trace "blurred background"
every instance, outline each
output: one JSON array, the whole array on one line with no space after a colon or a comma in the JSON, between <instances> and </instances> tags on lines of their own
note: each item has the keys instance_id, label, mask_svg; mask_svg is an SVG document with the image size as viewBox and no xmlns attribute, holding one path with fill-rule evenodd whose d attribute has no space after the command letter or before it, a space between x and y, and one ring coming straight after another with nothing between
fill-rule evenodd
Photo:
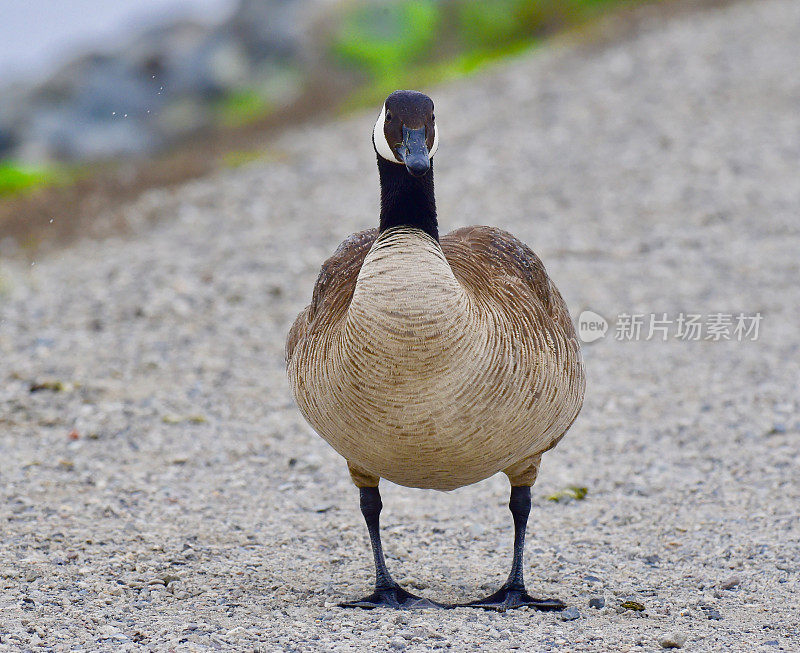
<instances>
[{"instance_id":1,"label":"blurred background","mask_svg":"<svg viewBox=\"0 0 800 653\"><path fill-rule=\"evenodd\" d=\"M152 187L172 185L221 167L233 167L264 156L264 146L274 131L319 115L329 119L378 100L395 88L420 87L472 73L492 62L514 56L558 34L602 33L603 18L610 13L618 17L635 8L706 4L718 2L645 2L641 0L500 0L487 3L455 0L145 0L135 3L110 3L97 0L70 0L66 2L6 0L0 27L0 243L33 251L44 243L92 232L92 217Z\"/></svg>"}]
</instances>

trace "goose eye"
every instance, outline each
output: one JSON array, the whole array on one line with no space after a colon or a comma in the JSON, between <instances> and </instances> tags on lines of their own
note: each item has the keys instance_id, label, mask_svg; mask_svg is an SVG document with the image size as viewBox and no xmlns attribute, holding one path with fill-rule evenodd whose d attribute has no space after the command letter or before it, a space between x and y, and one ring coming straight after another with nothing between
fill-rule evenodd
<instances>
[{"instance_id":1,"label":"goose eye","mask_svg":"<svg viewBox=\"0 0 800 653\"><path fill-rule=\"evenodd\" d=\"M391 113L387 111L385 115L385 121L390 123L393 117Z\"/></svg>"}]
</instances>

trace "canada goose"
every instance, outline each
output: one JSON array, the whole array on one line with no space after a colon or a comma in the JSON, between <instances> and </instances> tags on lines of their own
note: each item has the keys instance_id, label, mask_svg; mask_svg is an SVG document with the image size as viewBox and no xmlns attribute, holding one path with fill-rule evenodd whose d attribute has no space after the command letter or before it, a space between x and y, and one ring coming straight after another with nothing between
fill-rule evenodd
<instances>
[{"instance_id":1,"label":"canada goose","mask_svg":"<svg viewBox=\"0 0 800 653\"><path fill-rule=\"evenodd\" d=\"M403 590L386 569L379 531L382 504L378 486L380 477L408 487L448 490L472 484L503 470L511 482L510 508L515 526L512 567L508 580L495 594L465 605L501 610L526 605L545 610L562 609L565 604L555 599L536 599L527 594L523 580L523 547L531 497L542 454L559 443L581 409L585 384L581 353L565 302L534 252L510 234L494 227L476 226L458 229L439 239L433 182L433 159L439 140L432 99L417 91L396 91L387 98L374 127L373 138L380 178L381 206L379 227L351 235L322 266L309 306L300 314L288 334L286 356L289 380L300 411L321 437L346 459L352 480L360 490L360 506L368 528L376 569L376 591L364 599L341 604L346 607L430 607L439 605Z\"/></svg>"}]
</instances>

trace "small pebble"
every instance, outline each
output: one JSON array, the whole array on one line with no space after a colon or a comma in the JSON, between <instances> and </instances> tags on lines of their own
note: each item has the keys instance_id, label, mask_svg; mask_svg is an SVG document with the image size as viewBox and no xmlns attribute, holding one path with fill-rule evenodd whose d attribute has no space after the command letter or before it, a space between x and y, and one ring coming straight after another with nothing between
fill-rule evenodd
<instances>
[{"instance_id":1,"label":"small pebble","mask_svg":"<svg viewBox=\"0 0 800 653\"><path fill-rule=\"evenodd\" d=\"M724 590L730 590L737 587L741 584L741 579L737 576L732 576L727 579L721 583L720 587Z\"/></svg>"},{"instance_id":2,"label":"small pebble","mask_svg":"<svg viewBox=\"0 0 800 653\"><path fill-rule=\"evenodd\" d=\"M579 610L576 607L572 606L568 607L561 612L561 617L563 621L570 621L575 620L580 618Z\"/></svg>"},{"instance_id":3,"label":"small pebble","mask_svg":"<svg viewBox=\"0 0 800 653\"><path fill-rule=\"evenodd\" d=\"M672 632L666 634L659 638L659 645L663 648L667 649L674 648L682 648L688 638L682 633Z\"/></svg>"},{"instance_id":4,"label":"small pebble","mask_svg":"<svg viewBox=\"0 0 800 653\"><path fill-rule=\"evenodd\" d=\"M594 597L589 600L588 606L592 608L600 609L605 607L605 599L602 597Z\"/></svg>"}]
</instances>

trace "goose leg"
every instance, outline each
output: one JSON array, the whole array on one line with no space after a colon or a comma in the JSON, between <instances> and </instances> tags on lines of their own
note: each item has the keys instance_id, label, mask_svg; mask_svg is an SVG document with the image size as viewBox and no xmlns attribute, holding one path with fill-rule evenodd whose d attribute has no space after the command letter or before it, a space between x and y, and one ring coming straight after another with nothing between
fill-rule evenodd
<instances>
[{"instance_id":1,"label":"goose leg","mask_svg":"<svg viewBox=\"0 0 800 653\"><path fill-rule=\"evenodd\" d=\"M500 611L526 606L540 610L562 610L565 606L559 599L542 599L531 597L526 591L523 576L523 557L527 522L531 507L531 493L530 486L513 486L511 490L509 506L513 518L515 530L512 567L508 579L498 591L483 599L464 604L459 607L476 607Z\"/></svg>"},{"instance_id":2,"label":"goose leg","mask_svg":"<svg viewBox=\"0 0 800 653\"><path fill-rule=\"evenodd\" d=\"M375 591L370 595L359 600L340 603L341 607L370 609L380 607L388 607L398 609L414 609L440 607L445 607L426 599L412 594L403 589L394 580L386 567L379 529L379 518L382 507L382 503L378 487L360 487L360 506L367 525L375 564L376 576Z\"/></svg>"}]
</instances>

